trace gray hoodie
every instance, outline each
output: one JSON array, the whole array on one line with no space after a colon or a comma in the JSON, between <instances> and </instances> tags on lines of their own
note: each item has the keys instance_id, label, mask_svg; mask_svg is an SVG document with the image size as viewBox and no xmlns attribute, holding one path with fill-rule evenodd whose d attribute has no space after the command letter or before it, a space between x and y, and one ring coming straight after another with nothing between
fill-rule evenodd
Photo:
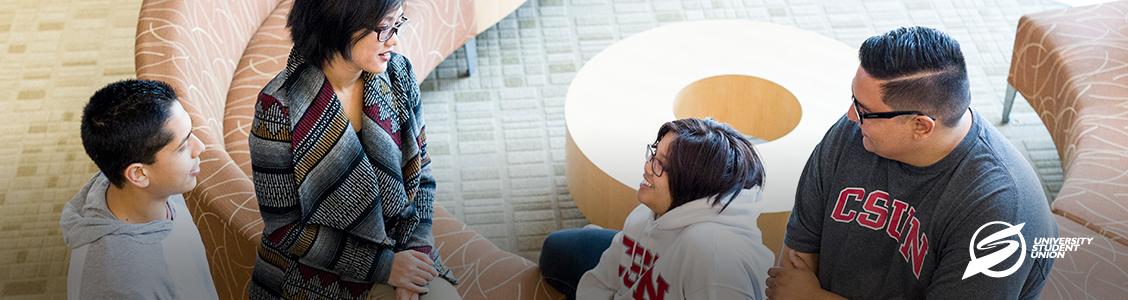
<instances>
[{"instance_id":1,"label":"gray hoodie","mask_svg":"<svg viewBox=\"0 0 1128 300\"><path fill-rule=\"evenodd\" d=\"M100 172L88 182L63 209L60 222L65 242L71 250L68 278L68 299L216 299L217 295L212 280L201 239L181 196L169 197L169 207L173 216L172 220L160 220L142 224L129 224L119 221L108 209L105 195L110 183Z\"/></svg>"}]
</instances>

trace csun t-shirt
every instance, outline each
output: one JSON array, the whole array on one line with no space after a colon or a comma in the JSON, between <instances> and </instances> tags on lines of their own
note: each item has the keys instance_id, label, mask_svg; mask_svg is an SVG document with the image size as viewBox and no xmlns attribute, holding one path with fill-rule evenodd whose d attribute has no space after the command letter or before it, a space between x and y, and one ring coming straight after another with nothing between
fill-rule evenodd
<instances>
[{"instance_id":1,"label":"csun t-shirt","mask_svg":"<svg viewBox=\"0 0 1128 300\"><path fill-rule=\"evenodd\" d=\"M864 149L859 125L843 117L828 131L807 162L797 189L795 205L788 224L785 243L795 251L818 254L818 277L822 288L851 299L973 299L1036 299L1054 263L1050 258L1031 258L1034 238L1057 237L1057 229L1041 186L1031 166L1001 134L975 113L969 113L974 122L967 135L949 155L933 165L922 168L883 158ZM997 279L978 272L964 279L971 257L969 251L972 237L980 227L986 228L975 238L979 240L1008 227L999 223L984 227L995 220L1022 227L1020 231L1025 241L1026 251L1017 250L1017 235L1010 238L1016 249L1003 261L988 268L995 272L1009 271L1024 254L1024 260L1012 274ZM1006 252L1005 241L994 247L976 251L976 257L981 258L995 252Z\"/></svg>"}]
</instances>

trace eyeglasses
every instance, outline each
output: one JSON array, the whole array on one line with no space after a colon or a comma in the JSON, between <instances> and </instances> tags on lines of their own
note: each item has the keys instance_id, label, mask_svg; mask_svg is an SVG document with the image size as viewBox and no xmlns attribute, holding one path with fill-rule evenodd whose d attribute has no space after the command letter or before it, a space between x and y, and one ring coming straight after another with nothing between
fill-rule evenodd
<instances>
[{"instance_id":1,"label":"eyeglasses","mask_svg":"<svg viewBox=\"0 0 1128 300\"><path fill-rule=\"evenodd\" d=\"M408 22L410 20L405 16L401 15L398 22L395 23L391 26L380 28L374 30L378 35L378 42L385 42L398 33L398 31L402 25Z\"/></svg>"},{"instance_id":2,"label":"eyeglasses","mask_svg":"<svg viewBox=\"0 0 1128 300\"><path fill-rule=\"evenodd\" d=\"M658 144L656 141L655 143L646 145L646 161L651 163L650 166L650 171L656 176L661 177L663 174L664 168L661 163L661 162L656 159L656 155Z\"/></svg>"},{"instance_id":3,"label":"eyeglasses","mask_svg":"<svg viewBox=\"0 0 1128 300\"><path fill-rule=\"evenodd\" d=\"M933 120L937 119L923 112L915 111L901 111L870 113L862 113L860 103L854 95L850 95L853 101L854 111L860 125L863 124L865 119L889 119L904 115L916 115L925 116Z\"/></svg>"}]
</instances>

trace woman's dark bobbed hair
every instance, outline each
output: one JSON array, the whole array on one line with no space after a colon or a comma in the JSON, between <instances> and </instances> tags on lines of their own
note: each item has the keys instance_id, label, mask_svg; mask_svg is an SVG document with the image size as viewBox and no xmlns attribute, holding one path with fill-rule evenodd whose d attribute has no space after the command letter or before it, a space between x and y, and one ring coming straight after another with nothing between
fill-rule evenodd
<instances>
[{"instance_id":1,"label":"woman's dark bobbed hair","mask_svg":"<svg viewBox=\"0 0 1128 300\"><path fill-rule=\"evenodd\" d=\"M688 118L667 122L660 128L656 141L660 140L668 133L675 133L676 137L670 144L663 167L668 177L672 202L669 209L673 209L690 201L707 197L711 198L712 205L722 205L722 211L737 197L742 190L762 185L765 178L763 165L751 141L729 125L709 119Z\"/></svg>"},{"instance_id":2,"label":"woman's dark bobbed hair","mask_svg":"<svg viewBox=\"0 0 1128 300\"><path fill-rule=\"evenodd\" d=\"M330 61L335 55L340 54L346 59L351 58L350 48L360 39L375 32L381 19L403 6L403 0L295 0L287 20L287 25L290 29L295 51L311 63L320 66ZM360 31L360 36L353 36Z\"/></svg>"}]
</instances>

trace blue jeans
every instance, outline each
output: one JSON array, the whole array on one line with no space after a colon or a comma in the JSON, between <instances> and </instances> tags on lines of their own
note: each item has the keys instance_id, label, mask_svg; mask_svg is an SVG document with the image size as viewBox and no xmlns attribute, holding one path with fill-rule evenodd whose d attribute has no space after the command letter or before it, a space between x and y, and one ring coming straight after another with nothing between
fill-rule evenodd
<instances>
[{"instance_id":1,"label":"blue jeans","mask_svg":"<svg viewBox=\"0 0 1128 300\"><path fill-rule=\"evenodd\" d=\"M542 275L548 283L570 299L575 299L577 286L583 274L597 265L603 252L610 247L613 237L618 231L606 229L584 228L574 228L553 232L545 239L539 261Z\"/></svg>"}]
</instances>

